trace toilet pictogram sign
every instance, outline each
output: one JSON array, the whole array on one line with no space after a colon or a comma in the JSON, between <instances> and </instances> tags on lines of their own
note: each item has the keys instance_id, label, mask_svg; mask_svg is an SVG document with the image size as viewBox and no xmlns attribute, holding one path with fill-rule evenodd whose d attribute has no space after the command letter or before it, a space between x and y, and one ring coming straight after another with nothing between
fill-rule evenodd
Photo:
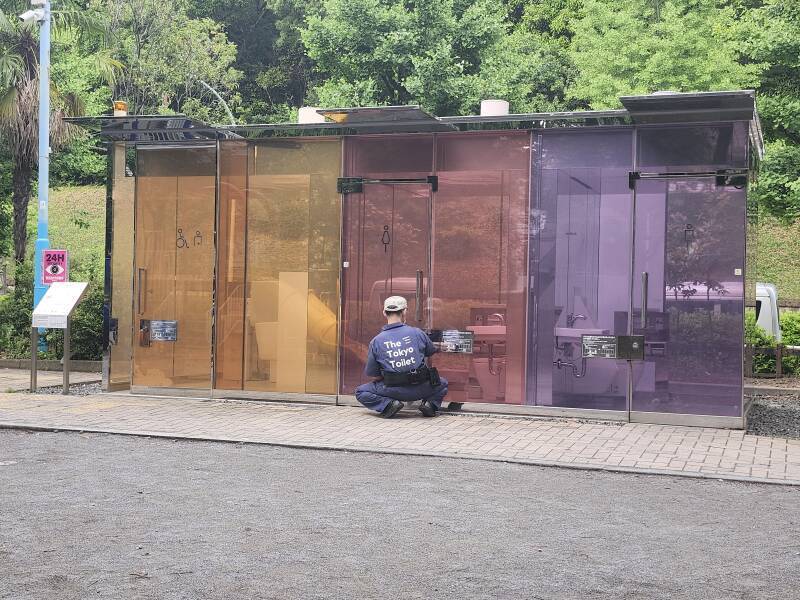
<instances>
[{"instance_id":1,"label":"toilet pictogram sign","mask_svg":"<svg viewBox=\"0 0 800 600\"><path fill-rule=\"evenodd\" d=\"M42 283L46 285L57 282L68 282L68 254L67 250L59 249L45 249L42 254Z\"/></svg>"}]
</instances>

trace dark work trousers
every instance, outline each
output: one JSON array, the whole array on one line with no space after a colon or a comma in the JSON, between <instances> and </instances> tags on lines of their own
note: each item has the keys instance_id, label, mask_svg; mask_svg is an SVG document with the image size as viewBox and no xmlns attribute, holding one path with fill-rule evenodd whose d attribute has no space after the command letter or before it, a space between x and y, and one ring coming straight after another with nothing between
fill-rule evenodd
<instances>
[{"instance_id":1,"label":"dark work trousers","mask_svg":"<svg viewBox=\"0 0 800 600\"><path fill-rule=\"evenodd\" d=\"M442 377L440 385L434 387L428 382L415 385L393 386L386 386L382 381L366 383L356 388L355 393L357 400L366 407L381 413L392 400L399 400L403 402L411 402L419 400L429 400L439 409L448 389L448 381Z\"/></svg>"}]
</instances>

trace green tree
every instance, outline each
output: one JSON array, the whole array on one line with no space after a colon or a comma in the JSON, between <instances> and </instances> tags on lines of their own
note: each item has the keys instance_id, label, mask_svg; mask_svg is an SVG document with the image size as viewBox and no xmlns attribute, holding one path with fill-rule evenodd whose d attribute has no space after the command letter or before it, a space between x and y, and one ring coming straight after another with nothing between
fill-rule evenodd
<instances>
[{"instance_id":1,"label":"green tree","mask_svg":"<svg viewBox=\"0 0 800 600\"><path fill-rule=\"evenodd\" d=\"M109 25L108 44L126 67L113 87L114 98L129 101L130 111L135 114L187 112L198 118L217 121L225 120L225 114L214 97L199 81L204 81L234 104L238 99L235 94L241 74L231 66L236 58L236 46L228 40L223 26L209 18L193 19L188 16L186 1L180 0L165 2L159 0L94 0L93 6L107 14Z\"/></svg>"},{"instance_id":2,"label":"green tree","mask_svg":"<svg viewBox=\"0 0 800 600\"><path fill-rule=\"evenodd\" d=\"M12 10L10 18L5 11L0 10L0 134L10 156L13 218L14 257L17 262L24 261L27 239L27 214L38 155L38 23L21 23L16 17L17 11L22 12L28 4L21 2L7 2L5 8ZM62 116L84 112L80 96L70 92L62 93L57 80L53 79L51 87L52 106L50 147L57 148L75 135L76 129L66 125ZM54 36L56 40L79 27L89 30L92 19L79 13L68 2L63 10L54 13ZM98 71L110 75L115 71L118 64L101 51L90 57Z\"/></svg>"},{"instance_id":3,"label":"green tree","mask_svg":"<svg viewBox=\"0 0 800 600\"><path fill-rule=\"evenodd\" d=\"M229 39L239 48L234 66L243 73L238 89L243 100L238 107L239 118L246 122L282 121L292 118L291 106L299 106L305 97L312 78L312 65L300 38L300 30L304 26L306 15L319 11L320 0L190 0L189 15L194 18L210 18L224 25Z\"/></svg>"},{"instance_id":4,"label":"green tree","mask_svg":"<svg viewBox=\"0 0 800 600\"><path fill-rule=\"evenodd\" d=\"M757 7L744 11L737 28L743 53L750 62L765 64L759 87L758 105L766 139L766 155L757 181L753 188L753 193L760 207L784 221L792 221L800 216L800 3L783 0L753 0Z\"/></svg>"},{"instance_id":5,"label":"green tree","mask_svg":"<svg viewBox=\"0 0 800 600\"><path fill-rule=\"evenodd\" d=\"M569 94L574 98L587 100L593 108L619 107L619 96L650 93L657 90L698 91L751 88L757 86L762 64L742 62L739 42L731 25L736 17L734 9L716 0L585 0L582 18L574 24L575 33L571 43L571 55L581 70Z\"/></svg>"},{"instance_id":6,"label":"green tree","mask_svg":"<svg viewBox=\"0 0 800 600\"><path fill-rule=\"evenodd\" d=\"M505 33L502 5L490 0L413 0L407 3L396 0L325 0L321 14L308 16L308 26L300 33L306 49L325 81L310 90L311 102L329 106L341 103L361 105L368 104L403 104L417 102L438 114L450 114L459 110L462 97L468 94L487 50L496 44Z\"/></svg>"}]
</instances>

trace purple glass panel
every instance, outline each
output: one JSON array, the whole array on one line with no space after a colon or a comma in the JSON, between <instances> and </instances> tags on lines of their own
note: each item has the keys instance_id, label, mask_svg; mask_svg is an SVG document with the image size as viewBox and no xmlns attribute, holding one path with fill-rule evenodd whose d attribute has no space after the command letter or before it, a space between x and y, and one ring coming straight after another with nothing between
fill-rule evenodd
<instances>
[{"instance_id":1,"label":"purple glass panel","mask_svg":"<svg viewBox=\"0 0 800 600\"><path fill-rule=\"evenodd\" d=\"M638 129L638 162L640 170L649 172L674 171L706 171L725 168L743 168L748 166L747 146L748 124L744 122L710 125L642 127Z\"/></svg>"},{"instance_id":2,"label":"purple glass panel","mask_svg":"<svg viewBox=\"0 0 800 600\"><path fill-rule=\"evenodd\" d=\"M635 267L634 272L634 333L646 335L646 361L634 363L634 391L631 410L655 412L732 416L741 416L742 401L743 285L745 226L745 191L729 187L717 187L713 177L699 179L644 180L637 184ZM647 273L647 324L641 328L642 273Z\"/></svg>"},{"instance_id":3,"label":"purple glass panel","mask_svg":"<svg viewBox=\"0 0 800 600\"><path fill-rule=\"evenodd\" d=\"M531 290L529 365L529 400L537 405L592 409L624 410L627 406L626 398L628 369L625 361L581 358L581 335L625 334L630 300L629 281L631 241L630 237L631 193L628 187L628 174L632 167L632 129L576 132L544 132L539 137L535 159L536 170L530 232L532 285Z\"/></svg>"},{"instance_id":4,"label":"purple glass panel","mask_svg":"<svg viewBox=\"0 0 800 600\"><path fill-rule=\"evenodd\" d=\"M433 328L474 331L474 354L438 354L433 361L450 383L449 401L524 404L525 360L525 314L527 270L527 223L529 179L530 134L525 132L483 134L469 133L437 136L436 154L439 189L434 196L431 303Z\"/></svg>"}]
</instances>

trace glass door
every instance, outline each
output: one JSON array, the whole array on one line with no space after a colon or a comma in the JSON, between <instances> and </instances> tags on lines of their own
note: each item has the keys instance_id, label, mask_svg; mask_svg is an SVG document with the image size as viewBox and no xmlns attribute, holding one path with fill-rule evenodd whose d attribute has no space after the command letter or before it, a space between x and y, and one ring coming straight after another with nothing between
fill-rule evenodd
<instances>
[{"instance_id":1,"label":"glass door","mask_svg":"<svg viewBox=\"0 0 800 600\"><path fill-rule=\"evenodd\" d=\"M740 416L742 387L742 346L745 190L718 184L713 176L665 176L639 180L636 184L632 333L645 336L645 361L633 361L633 382L632 411L728 416Z\"/></svg>"},{"instance_id":2,"label":"glass door","mask_svg":"<svg viewBox=\"0 0 800 600\"><path fill-rule=\"evenodd\" d=\"M419 183L390 184L364 182L362 193L344 195L346 241L343 259L344 295L342 371L342 392L349 393L365 379L363 373L368 344L386 322L382 312L384 299L393 295L404 296L408 302L407 323L425 330L429 324L427 301L429 285L431 188L429 184Z\"/></svg>"},{"instance_id":3,"label":"glass door","mask_svg":"<svg viewBox=\"0 0 800 600\"><path fill-rule=\"evenodd\" d=\"M191 388L209 392L211 385L211 344L216 182L216 152L214 148L148 149L138 151L138 176L135 213L134 322L133 385L143 387Z\"/></svg>"}]
</instances>

